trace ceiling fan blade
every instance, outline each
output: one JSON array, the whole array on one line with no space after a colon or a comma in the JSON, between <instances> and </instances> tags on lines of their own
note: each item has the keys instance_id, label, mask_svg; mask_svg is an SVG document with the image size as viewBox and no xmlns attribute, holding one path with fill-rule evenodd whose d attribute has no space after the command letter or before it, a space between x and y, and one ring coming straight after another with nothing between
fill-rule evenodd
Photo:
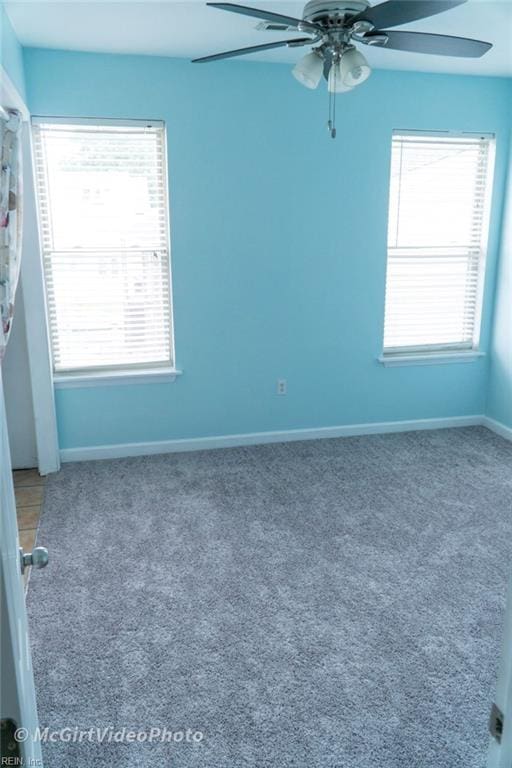
<instances>
[{"instance_id":1,"label":"ceiling fan blade","mask_svg":"<svg viewBox=\"0 0 512 768\"><path fill-rule=\"evenodd\" d=\"M312 42L311 38L297 38L299 39L294 39L270 43L249 47L242 48L203 57L192 60L192 63L200 63L214 61L248 54L256 52L285 46L298 47Z\"/></svg>"},{"instance_id":2,"label":"ceiling fan blade","mask_svg":"<svg viewBox=\"0 0 512 768\"><path fill-rule=\"evenodd\" d=\"M299 25L307 24L307 26L313 29L320 29L320 26L308 22L304 22L300 19L268 11L231 3L221 3L207 2L208 6L252 17L257 18L277 24L285 24L288 26L298 28Z\"/></svg>"},{"instance_id":3,"label":"ceiling fan blade","mask_svg":"<svg viewBox=\"0 0 512 768\"><path fill-rule=\"evenodd\" d=\"M381 30L369 33L364 36L365 41L370 41L373 36L385 35L388 39L381 47L397 50L447 56L474 58L481 57L492 47L492 43L476 40L453 36L402 31Z\"/></svg>"},{"instance_id":4,"label":"ceiling fan blade","mask_svg":"<svg viewBox=\"0 0 512 768\"><path fill-rule=\"evenodd\" d=\"M441 13L466 2L466 0L388 0L388 1L369 8L357 15L350 18L350 23L366 20L370 22L378 29L396 26L422 19Z\"/></svg>"}]
</instances>

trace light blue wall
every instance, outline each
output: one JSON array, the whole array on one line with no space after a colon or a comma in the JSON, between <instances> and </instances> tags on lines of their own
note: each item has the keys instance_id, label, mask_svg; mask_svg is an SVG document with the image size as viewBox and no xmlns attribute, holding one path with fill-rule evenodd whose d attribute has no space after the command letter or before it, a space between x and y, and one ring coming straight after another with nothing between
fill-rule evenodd
<instances>
[{"instance_id":1,"label":"light blue wall","mask_svg":"<svg viewBox=\"0 0 512 768\"><path fill-rule=\"evenodd\" d=\"M497 162L483 322L483 350L488 352L503 186L508 152L510 80L378 71L364 86L338 99L338 139L332 141L326 133L327 90L307 91L294 81L287 66L241 62L193 65L181 60L27 50L25 60L29 106L35 115L92 116L165 119L168 130L172 245L177 361L184 374L176 383L64 390L56 392L61 447L68 447L382 421L481 414L485 407L489 357L471 364L383 369L376 361L382 345L390 143L392 128L437 129L496 132ZM288 378L288 396L276 396L276 378Z\"/></svg>"},{"instance_id":2,"label":"light blue wall","mask_svg":"<svg viewBox=\"0 0 512 768\"><path fill-rule=\"evenodd\" d=\"M0 2L0 62L15 86L22 97L25 97L24 64L23 61L23 52L4 8L3 3Z\"/></svg>"},{"instance_id":3,"label":"light blue wall","mask_svg":"<svg viewBox=\"0 0 512 768\"><path fill-rule=\"evenodd\" d=\"M489 416L512 429L512 146L511 148L508 184L503 222L503 228L499 269L495 302L494 331L493 335L487 411Z\"/></svg>"}]
</instances>

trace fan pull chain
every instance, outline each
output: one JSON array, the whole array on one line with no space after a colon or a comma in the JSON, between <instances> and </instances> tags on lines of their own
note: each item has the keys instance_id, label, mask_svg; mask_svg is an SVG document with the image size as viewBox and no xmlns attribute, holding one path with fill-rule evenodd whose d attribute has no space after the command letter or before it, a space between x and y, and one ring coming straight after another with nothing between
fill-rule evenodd
<instances>
[{"instance_id":1,"label":"fan pull chain","mask_svg":"<svg viewBox=\"0 0 512 768\"><path fill-rule=\"evenodd\" d=\"M334 140L336 137L336 68L332 71L334 91L328 90L329 102L329 113L327 126L331 136Z\"/></svg>"}]
</instances>

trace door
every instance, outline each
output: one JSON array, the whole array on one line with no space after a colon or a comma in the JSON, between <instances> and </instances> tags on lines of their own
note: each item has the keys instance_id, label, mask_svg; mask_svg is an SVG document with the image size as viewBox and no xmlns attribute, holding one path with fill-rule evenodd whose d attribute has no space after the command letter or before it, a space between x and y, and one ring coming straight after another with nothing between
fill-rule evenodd
<instances>
[{"instance_id":1,"label":"door","mask_svg":"<svg viewBox=\"0 0 512 768\"><path fill-rule=\"evenodd\" d=\"M9 749L8 757L12 756L14 760L10 764L40 767L42 763L40 744L36 737L36 730L38 724L25 603L24 588L21 568L16 514L2 379L0 374L0 588L1 610L0 648L1 658L0 719L14 724L13 729L19 729L19 739L2 739L2 746ZM2 764L6 764L6 756L2 755ZM19 751L17 756L15 743ZM21 760L15 761L18 755Z\"/></svg>"},{"instance_id":2,"label":"door","mask_svg":"<svg viewBox=\"0 0 512 768\"><path fill-rule=\"evenodd\" d=\"M495 704L491 717L491 730L494 734L491 739L489 750L487 768L512 768L512 577L509 582L503 641L495 697Z\"/></svg>"}]
</instances>

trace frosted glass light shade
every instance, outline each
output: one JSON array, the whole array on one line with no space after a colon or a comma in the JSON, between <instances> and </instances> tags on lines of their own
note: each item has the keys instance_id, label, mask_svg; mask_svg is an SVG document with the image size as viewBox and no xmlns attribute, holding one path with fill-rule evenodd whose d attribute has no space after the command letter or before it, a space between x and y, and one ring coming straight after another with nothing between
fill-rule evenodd
<instances>
[{"instance_id":1,"label":"frosted glass light shade","mask_svg":"<svg viewBox=\"0 0 512 768\"><path fill-rule=\"evenodd\" d=\"M346 92L353 89L349 86L345 85L343 81L342 74L341 66L340 62L335 62L331 67L329 72L328 81L328 89L330 93L339 93Z\"/></svg>"},{"instance_id":2,"label":"frosted glass light shade","mask_svg":"<svg viewBox=\"0 0 512 768\"><path fill-rule=\"evenodd\" d=\"M371 68L363 55L355 48L349 48L343 55L340 62L341 78L345 86L351 88L364 82L371 75Z\"/></svg>"},{"instance_id":3,"label":"frosted glass light shade","mask_svg":"<svg viewBox=\"0 0 512 768\"><path fill-rule=\"evenodd\" d=\"M315 89L318 85L322 75L324 62L322 57L315 53L311 52L303 57L297 64L292 71L293 76L303 85L311 89Z\"/></svg>"}]
</instances>

